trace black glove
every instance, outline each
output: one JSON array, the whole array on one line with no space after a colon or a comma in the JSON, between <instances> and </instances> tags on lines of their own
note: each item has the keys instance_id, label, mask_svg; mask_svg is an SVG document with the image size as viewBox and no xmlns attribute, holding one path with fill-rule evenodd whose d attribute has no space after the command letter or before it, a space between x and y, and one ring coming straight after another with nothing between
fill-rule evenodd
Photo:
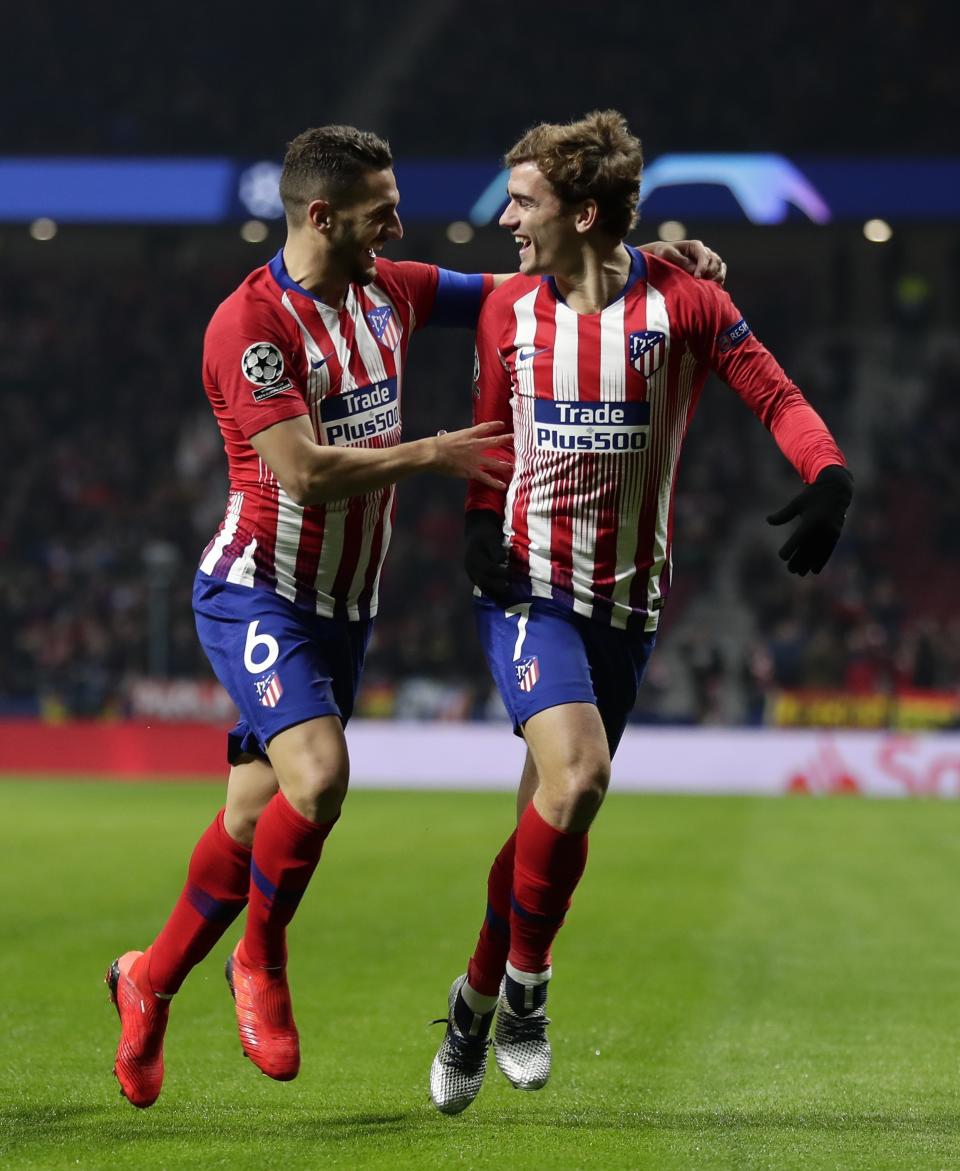
<instances>
[{"instance_id":1,"label":"black glove","mask_svg":"<svg viewBox=\"0 0 960 1171\"><path fill-rule=\"evenodd\" d=\"M780 525L799 517L800 522L780 549L779 556L785 561L790 572L804 576L811 570L815 575L821 571L829 559L838 541L853 492L853 479L849 471L841 465L831 465L821 470L814 482L806 487L784 507L766 518L770 525Z\"/></svg>"},{"instance_id":2,"label":"black glove","mask_svg":"<svg viewBox=\"0 0 960 1171\"><path fill-rule=\"evenodd\" d=\"M478 508L467 511L465 518L465 529L466 545L464 563L468 577L485 595L498 602L505 603L508 599L509 590L507 553L503 543L502 518L491 510Z\"/></svg>"}]
</instances>

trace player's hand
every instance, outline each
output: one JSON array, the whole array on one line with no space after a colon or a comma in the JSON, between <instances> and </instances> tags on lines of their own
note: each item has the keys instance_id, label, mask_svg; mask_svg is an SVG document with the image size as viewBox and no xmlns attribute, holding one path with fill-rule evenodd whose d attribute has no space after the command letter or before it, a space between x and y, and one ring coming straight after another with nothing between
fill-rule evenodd
<instances>
[{"instance_id":1,"label":"player's hand","mask_svg":"<svg viewBox=\"0 0 960 1171\"><path fill-rule=\"evenodd\" d=\"M694 277L714 281L720 285L724 284L727 271L727 265L718 254L699 240L684 240L672 243L659 241L642 246L644 251L650 252L682 269Z\"/></svg>"},{"instance_id":2,"label":"player's hand","mask_svg":"<svg viewBox=\"0 0 960 1171\"><path fill-rule=\"evenodd\" d=\"M806 487L783 508L767 517L767 522L772 525L782 525L798 517L800 521L779 551L780 558L787 562L788 571L804 576L809 572L819 573L828 561L838 541L853 492L853 477L843 465L831 465L821 471L814 482Z\"/></svg>"},{"instance_id":3,"label":"player's hand","mask_svg":"<svg viewBox=\"0 0 960 1171\"><path fill-rule=\"evenodd\" d=\"M483 594L502 604L506 604L509 599L508 560L503 542L502 517L489 509L471 509L465 515L465 532L466 542L464 562L467 575Z\"/></svg>"},{"instance_id":4,"label":"player's hand","mask_svg":"<svg viewBox=\"0 0 960 1171\"><path fill-rule=\"evenodd\" d=\"M498 420L451 432L439 432L433 441L435 448L432 466L434 470L446 475L473 480L493 489L506 490L513 468L513 433L505 430L505 424Z\"/></svg>"}]
</instances>

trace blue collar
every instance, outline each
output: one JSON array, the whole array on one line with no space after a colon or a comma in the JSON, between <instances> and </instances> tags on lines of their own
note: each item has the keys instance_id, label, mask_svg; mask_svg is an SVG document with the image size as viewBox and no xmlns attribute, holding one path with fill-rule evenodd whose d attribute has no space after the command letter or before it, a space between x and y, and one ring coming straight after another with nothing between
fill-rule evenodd
<instances>
[{"instance_id":1,"label":"blue collar","mask_svg":"<svg viewBox=\"0 0 960 1171\"><path fill-rule=\"evenodd\" d=\"M631 268L625 285L620 295L625 296L638 281L647 279L647 262L643 252L629 245L625 245L631 256Z\"/></svg>"},{"instance_id":2,"label":"blue collar","mask_svg":"<svg viewBox=\"0 0 960 1171\"><path fill-rule=\"evenodd\" d=\"M291 279L286 269L283 258L283 249L282 247L271 260L268 266L272 276L281 288L287 290L301 294L315 301L319 301L324 304L318 296Z\"/></svg>"}]
</instances>

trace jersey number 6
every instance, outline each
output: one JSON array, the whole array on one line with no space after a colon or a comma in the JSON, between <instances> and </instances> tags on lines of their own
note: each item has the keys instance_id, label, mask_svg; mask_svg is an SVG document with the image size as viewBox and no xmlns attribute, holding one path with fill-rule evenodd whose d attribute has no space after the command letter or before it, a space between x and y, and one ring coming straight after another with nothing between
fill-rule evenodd
<instances>
[{"instance_id":1,"label":"jersey number 6","mask_svg":"<svg viewBox=\"0 0 960 1171\"><path fill-rule=\"evenodd\" d=\"M269 634L257 634L258 619L249 624L244 651L244 665L247 671L252 674L258 674L273 666L279 655L279 646L277 640ZM265 653L263 658L258 661L255 657L258 648Z\"/></svg>"}]
</instances>

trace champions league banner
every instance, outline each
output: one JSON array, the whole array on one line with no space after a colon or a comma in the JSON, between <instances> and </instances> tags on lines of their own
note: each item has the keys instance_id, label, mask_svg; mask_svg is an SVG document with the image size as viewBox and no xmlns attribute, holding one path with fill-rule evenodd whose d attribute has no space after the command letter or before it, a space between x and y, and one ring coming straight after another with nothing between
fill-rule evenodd
<instances>
[{"instance_id":1,"label":"champions league banner","mask_svg":"<svg viewBox=\"0 0 960 1171\"><path fill-rule=\"evenodd\" d=\"M790 223L824 224L862 221L877 216L893 221L944 221L960 219L960 157L790 158L776 154L677 154L658 157L645 166L642 193L644 217L768 225ZM27 223L44 216L63 223L112 224L226 224L250 219L273 220L283 216L278 194L279 162L272 160L241 160L222 158L0 156L0 223ZM495 223L505 203L506 174L494 160L433 161L398 162L395 169L403 198L402 215L407 222L440 223L463 220L478 228Z\"/></svg>"}]
</instances>

